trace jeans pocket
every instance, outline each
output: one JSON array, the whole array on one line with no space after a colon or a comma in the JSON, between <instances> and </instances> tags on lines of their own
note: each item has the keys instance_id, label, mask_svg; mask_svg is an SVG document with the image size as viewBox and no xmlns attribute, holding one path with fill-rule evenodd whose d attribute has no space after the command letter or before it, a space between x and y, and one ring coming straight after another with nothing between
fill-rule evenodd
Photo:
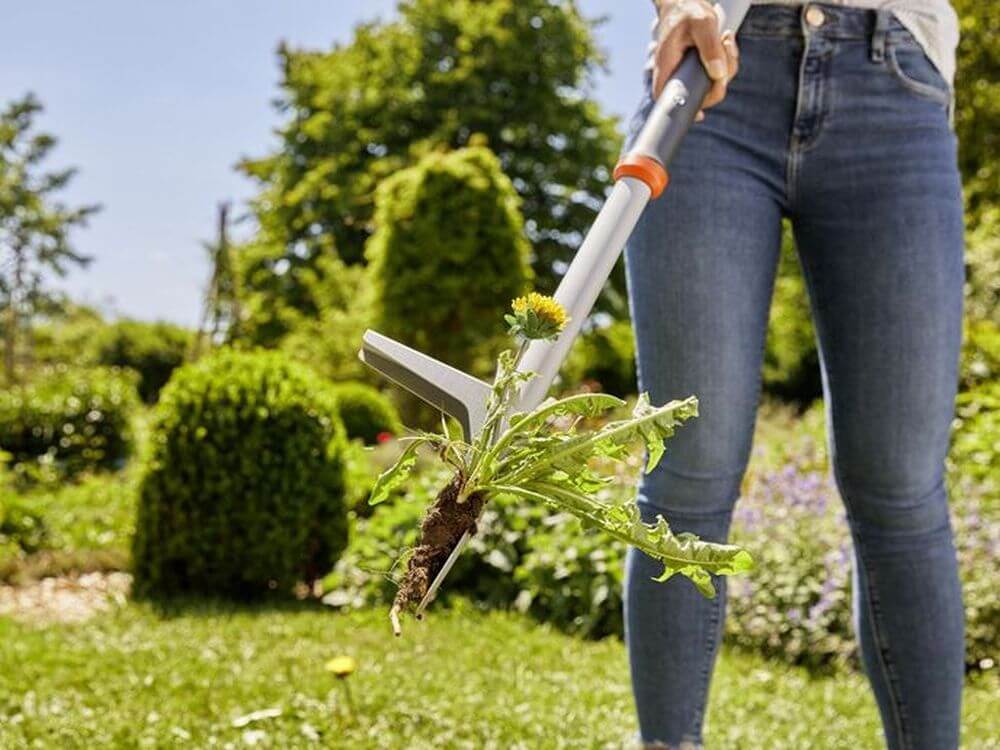
<instances>
[{"instance_id":1,"label":"jeans pocket","mask_svg":"<svg viewBox=\"0 0 1000 750\"><path fill-rule=\"evenodd\" d=\"M933 63L918 45L900 44L890 44L886 50L886 63L890 72L906 90L918 96L936 103L945 108L950 107L952 95L950 88Z\"/></svg>"}]
</instances>

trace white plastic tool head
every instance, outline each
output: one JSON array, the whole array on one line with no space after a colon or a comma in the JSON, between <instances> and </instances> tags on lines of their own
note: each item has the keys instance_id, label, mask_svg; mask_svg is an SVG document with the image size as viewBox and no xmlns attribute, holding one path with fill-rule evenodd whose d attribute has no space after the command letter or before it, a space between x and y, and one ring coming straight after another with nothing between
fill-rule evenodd
<instances>
[{"instance_id":1,"label":"white plastic tool head","mask_svg":"<svg viewBox=\"0 0 1000 750\"><path fill-rule=\"evenodd\" d=\"M487 383L372 330L367 330L363 337L363 345L359 355L361 360L397 384L436 408L458 420L468 441L474 437L484 423L490 387Z\"/></svg>"}]
</instances>

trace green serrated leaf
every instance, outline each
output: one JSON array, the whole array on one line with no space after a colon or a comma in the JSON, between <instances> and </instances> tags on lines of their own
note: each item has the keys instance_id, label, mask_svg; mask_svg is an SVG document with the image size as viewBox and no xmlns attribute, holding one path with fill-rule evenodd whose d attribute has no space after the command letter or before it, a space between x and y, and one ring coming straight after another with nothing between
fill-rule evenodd
<instances>
[{"instance_id":1,"label":"green serrated leaf","mask_svg":"<svg viewBox=\"0 0 1000 750\"><path fill-rule=\"evenodd\" d=\"M405 481L416 464L417 450L425 440L415 439L408 444L395 463L387 469L379 476L374 485L369 500L369 505L376 505L386 500L391 492Z\"/></svg>"},{"instance_id":2,"label":"green serrated leaf","mask_svg":"<svg viewBox=\"0 0 1000 750\"><path fill-rule=\"evenodd\" d=\"M641 429L648 456L645 471L647 474L654 469L661 459L665 451L664 442L665 437L662 432L647 426Z\"/></svg>"},{"instance_id":3,"label":"green serrated leaf","mask_svg":"<svg viewBox=\"0 0 1000 750\"><path fill-rule=\"evenodd\" d=\"M704 542L691 533L674 534L663 517L659 515L653 524L643 522L638 509L634 504L623 505L603 503L575 488L564 474L556 474L547 481L530 483L523 486L498 485L491 489L553 505L580 518L585 525L591 525L626 543L630 544L664 565L663 573L655 580L664 581L677 574L685 575L706 598L716 595L711 575L732 575L750 570L753 566L752 558L744 549L733 545Z\"/></svg>"},{"instance_id":4,"label":"green serrated leaf","mask_svg":"<svg viewBox=\"0 0 1000 750\"><path fill-rule=\"evenodd\" d=\"M630 418L610 423L595 433L570 436L560 446L548 450L529 465L510 472L497 472L506 475L496 478L503 483L520 484L544 477L554 467L565 468L571 460L581 464L594 455L617 457L621 455L623 447L639 439L644 440L657 460L662 453L662 441L674 433L675 428L685 420L697 415L697 399L693 397L678 401L673 401L661 407L651 407L647 394L642 394ZM652 447L654 435L660 448Z\"/></svg>"}]
</instances>

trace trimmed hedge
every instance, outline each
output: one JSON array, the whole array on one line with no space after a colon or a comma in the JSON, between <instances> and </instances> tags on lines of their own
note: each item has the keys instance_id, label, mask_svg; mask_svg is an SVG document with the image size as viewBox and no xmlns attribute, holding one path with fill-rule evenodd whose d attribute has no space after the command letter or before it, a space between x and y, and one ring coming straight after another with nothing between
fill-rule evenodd
<instances>
[{"instance_id":1,"label":"trimmed hedge","mask_svg":"<svg viewBox=\"0 0 1000 750\"><path fill-rule=\"evenodd\" d=\"M136 593L140 596L161 596L192 592L241 598L257 596L272 590L287 592L298 582L310 582L330 570L346 543L347 526L344 473L345 436L333 387L310 370L277 352L222 350L178 371L163 392L153 420L151 457L141 483L133 553Z\"/></svg>"},{"instance_id":2,"label":"trimmed hedge","mask_svg":"<svg viewBox=\"0 0 1000 750\"><path fill-rule=\"evenodd\" d=\"M12 559L36 552L47 547L49 540L49 531L43 517L16 496L0 492L0 569Z\"/></svg>"},{"instance_id":3,"label":"trimmed hedge","mask_svg":"<svg viewBox=\"0 0 1000 750\"><path fill-rule=\"evenodd\" d=\"M139 374L139 393L145 403L153 403L175 369L183 364L192 341L192 332L179 326L163 322L150 323L133 320L122 320L107 326L99 335L96 344L96 357L99 364L133 369Z\"/></svg>"},{"instance_id":4,"label":"trimmed hedge","mask_svg":"<svg viewBox=\"0 0 1000 750\"><path fill-rule=\"evenodd\" d=\"M72 478L85 471L121 468L132 449L131 421L138 407L135 376L131 373L109 368L71 369L60 367L43 372L27 385L0 390L0 449L8 453L16 476L29 479L40 473L58 478Z\"/></svg>"},{"instance_id":5,"label":"trimmed hedge","mask_svg":"<svg viewBox=\"0 0 1000 750\"><path fill-rule=\"evenodd\" d=\"M390 400L375 388L362 383L347 382L335 385L339 406L339 412L349 438L362 440L367 446L378 443L381 435L397 436L404 430L397 411Z\"/></svg>"}]
</instances>

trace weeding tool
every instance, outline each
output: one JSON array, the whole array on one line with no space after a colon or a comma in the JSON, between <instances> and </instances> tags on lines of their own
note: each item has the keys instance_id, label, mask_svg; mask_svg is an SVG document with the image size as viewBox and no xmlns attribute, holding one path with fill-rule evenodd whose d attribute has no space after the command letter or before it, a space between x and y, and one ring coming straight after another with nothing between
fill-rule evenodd
<instances>
[{"instance_id":1,"label":"weeding tool","mask_svg":"<svg viewBox=\"0 0 1000 750\"><path fill-rule=\"evenodd\" d=\"M521 389L514 411L530 411L542 402L648 202L661 194L668 184L667 167L712 85L696 50L689 49L671 79L667 82L631 150L620 159L614 171L615 185L555 292L555 298L569 312L569 322L554 341L533 340L518 364L518 371L536 373ZM467 442L473 440L484 422L491 385L369 329L364 335L360 359L392 381L460 422ZM736 32L748 10L751 0L723 0L717 4L721 29ZM466 532L443 565L417 608L418 617L434 596L470 537Z\"/></svg>"}]
</instances>

